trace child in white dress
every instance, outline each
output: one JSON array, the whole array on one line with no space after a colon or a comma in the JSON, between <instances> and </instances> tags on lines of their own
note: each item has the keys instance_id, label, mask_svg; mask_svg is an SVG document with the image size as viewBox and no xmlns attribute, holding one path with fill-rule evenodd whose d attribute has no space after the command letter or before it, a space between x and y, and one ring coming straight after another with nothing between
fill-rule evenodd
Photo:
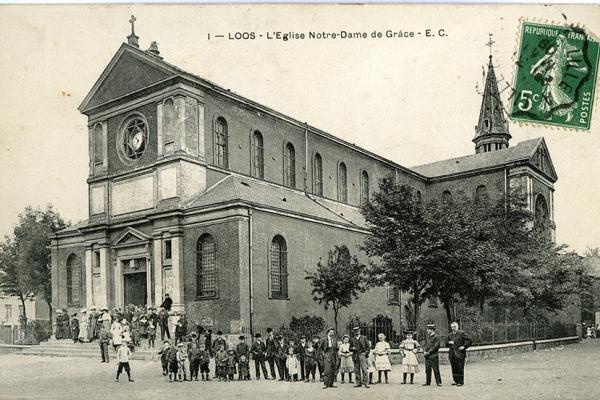
<instances>
[{"instance_id":1,"label":"child in white dress","mask_svg":"<svg viewBox=\"0 0 600 400\"><path fill-rule=\"evenodd\" d=\"M375 363L376 357L374 352L373 350L369 352L369 356L367 361L368 365L369 384L373 385L373 375L376 371L376 368ZM373 347L372 346L372 344L370 340L369 342L369 348Z\"/></svg>"},{"instance_id":2,"label":"child in white dress","mask_svg":"<svg viewBox=\"0 0 600 400\"><path fill-rule=\"evenodd\" d=\"M406 332L406 339L402 341L399 347L401 351L402 357L402 364L401 368L403 375L403 380L402 384L406 384L407 373L410 375L410 384L413 384L414 374L419 372L419 365L418 360L416 355L421 347L417 341L413 339L413 332L408 331L410 332Z\"/></svg>"},{"instance_id":3,"label":"child in white dress","mask_svg":"<svg viewBox=\"0 0 600 400\"><path fill-rule=\"evenodd\" d=\"M341 383L345 383L345 379L344 377L345 373L348 373L349 379L349 383L354 383L353 380L354 364L352 358L352 354L353 354L350 350L349 335L344 335L342 339L342 343L340 344L338 353L340 357L340 363Z\"/></svg>"},{"instance_id":4,"label":"child in white dress","mask_svg":"<svg viewBox=\"0 0 600 400\"><path fill-rule=\"evenodd\" d=\"M376 383L381 383L381 378L382 372L384 372L385 378L385 383L388 384L388 373L391 369L391 364L389 359L390 347L389 343L385 339L385 334L381 333L378 336L379 341L376 345L373 352L375 355L375 366L378 373L378 382Z\"/></svg>"}]
</instances>

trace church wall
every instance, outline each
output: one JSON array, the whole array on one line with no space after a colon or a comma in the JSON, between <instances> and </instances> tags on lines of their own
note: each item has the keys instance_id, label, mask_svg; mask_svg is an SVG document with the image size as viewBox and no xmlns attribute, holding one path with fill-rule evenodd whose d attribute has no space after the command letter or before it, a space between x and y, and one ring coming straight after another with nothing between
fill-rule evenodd
<instances>
[{"instance_id":1,"label":"church wall","mask_svg":"<svg viewBox=\"0 0 600 400\"><path fill-rule=\"evenodd\" d=\"M52 257L56 259L56 270L52 270L52 281L57 283L53 287L53 308L67 309L69 313L79 312L81 308L86 306L85 301L86 297L85 278L85 249L83 243L83 236L80 243L71 243L64 245L59 245L53 252ZM67 299L67 259L71 254L75 254L79 259L81 263L80 300L78 304L68 304Z\"/></svg>"},{"instance_id":2,"label":"church wall","mask_svg":"<svg viewBox=\"0 0 600 400\"><path fill-rule=\"evenodd\" d=\"M135 168L151 165L157 160L157 131L156 104L152 103L141 106L134 110L130 111L110 117L107 121L108 125L108 174L115 174L130 171ZM143 155L135 162L134 166L128 165L122 162L118 154L117 146L122 145L118 140L118 132L126 118L136 112L141 113L145 118L148 124L148 131L147 146Z\"/></svg>"},{"instance_id":3,"label":"church wall","mask_svg":"<svg viewBox=\"0 0 600 400\"><path fill-rule=\"evenodd\" d=\"M202 226L184 227L183 245L184 300L189 320L199 322L204 318L212 318L214 325L213 330L218 329L230 331L230 321L240 321L240 288L239 279L240 269L239 256L238 223L236 218L228 221L211 223ZM196 279L197 256L196 251L198 239L205 233L210 234L216 243L216 251L218 275L218 298L197 300L196 295L197 286Z\"/></svg>"},{"instance_id":4,"label":"church wall","mask_svg":"<svg viewBox=\"0 0 600 400\"><path fill-rule=\"evenodd\" d=\"M430 200L441 199L442 193L446 190L450 191L453 196L459 195L460 193L471 198L475 198L475 191L479 185L485 185L487 189L490 199L500 196L504 194L505 176L504 169L465 177L459 177L451 180L437 181L430 184L428 190Z\"/></svg>"},{"instance_id":5,"label":"church wall","mask_svg":"<svg viewBox=\"0 0 600 400\"><path fill-rule=\"evenodd\" d=\"M309 281L305 280L306 272L315 269L320 258L326 263L329 251L334 249L334 245L346 245L352 254L357 256L361 262L367 262L366 255L358 250L358 246L363 242L365 235L361 233L269 213L255 211L253 215L253 274L254 296L254 325L256 329L289 324L292 316L300 317L304 315L322 315L329 324L333 323L333 312L324 310L323 306L313 301L311 292L312 287ZM388 306L387 301L387 288L374 288L365 293L347 309L341 311L338 320L340 327L345 327L351 315L360 315L362 321L369 321L380 313L393 318L394 324L398 324L400 311L398 306ZM285 239L287 246L288 274L288 299L270 299L269 270L271 242L275 235L280 235Z\"/></svg>"}]
</instances>

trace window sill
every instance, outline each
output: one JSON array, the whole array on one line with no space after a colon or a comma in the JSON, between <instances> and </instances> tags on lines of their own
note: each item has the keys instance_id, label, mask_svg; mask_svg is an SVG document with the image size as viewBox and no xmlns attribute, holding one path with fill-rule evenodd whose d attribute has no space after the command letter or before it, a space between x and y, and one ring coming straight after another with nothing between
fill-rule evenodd
<instances>
[{"instance_id":1,"label":"window sill","mask_svg":"<svg viewBox=\"0 0 600 400\"><path fill-rule=\"evenodd\" d=\"M290 300L289 296L274 296L272 295L268 297L270 298L268 299L273 300L285 300L289 301Z\"/></svg>"},{"instance_id":2,"label":"window sill","mask_svg":"<svg viewBox=\"0 0 600 400\"><path fill-rule=\"evenodd\" d=\"M195 301L200 301L213 300L217 300L219 299L218 295L213 295L215 296L200 296L202 297L197 296L195 299Z\"/></svg>"}]
</instances>

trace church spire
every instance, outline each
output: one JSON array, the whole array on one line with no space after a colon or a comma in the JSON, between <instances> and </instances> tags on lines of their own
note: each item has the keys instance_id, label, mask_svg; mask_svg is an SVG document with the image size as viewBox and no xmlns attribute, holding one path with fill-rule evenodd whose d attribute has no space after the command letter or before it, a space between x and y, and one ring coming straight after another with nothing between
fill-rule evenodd
<instances>
[{"instance_id":1,"label":"church spire","mask_svg":"<svg viewBox=\"0 0 600 400\"><path fill-rule=\"evenodd\" d=\"M487 45L490 49L489 61L482 103L474 140L476 153L480 153L503 149L508 147L510 138L508 122L504 113L497 82L492 61L492 52L491 48L494 43L491 33Z\"/></svg>"}]
</instances>

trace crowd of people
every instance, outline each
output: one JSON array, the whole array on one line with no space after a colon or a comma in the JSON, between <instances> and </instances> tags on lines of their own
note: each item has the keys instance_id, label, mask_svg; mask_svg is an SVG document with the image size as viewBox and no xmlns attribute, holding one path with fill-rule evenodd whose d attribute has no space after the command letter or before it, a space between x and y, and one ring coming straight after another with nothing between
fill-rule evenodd
<instances>
[{"instance_id":1,"label":"crowd of people","mask_svg":"<svg viewBox=\"0 0 600 400\"><path fill-rule=\"evenodd\" d=\"M154 349L157 333L160 327L161 343L157 352L160 356L162 373L171 382L211 380L211 362L214 370L212 379L225 382L251 380L251 361L254 365L254 380L267 379L291 382L322 382L324 389L335 387L335 382L352 384L356 387L368 387L373 384L389 383L389 372L392 368L390 360L391 348L384 333L380 333L375 344L362 335L358 326L352 328L352 334L336 337L334 328L328 328L325 336L301 337L298 342L275 334L271 328L267 329L265 338L258 332L250 345L244 335L239 336L236 346L229 346L222 331L217 331L214 340L212 330L196 326L189 330L185 312L178 314L172 342L169 326L169 296L158 309L154 307L143 308L132 305L126 306L124 310L90 307L70 316L63 310L57 310L56 338L71 338L75 342L99 342L102 363L108 363L110 358L109 348L112 344L118 364L117 381L124 369L131 381L130 355L137 347L143 345L148 349ZM438 352L442 344L434 324L427 325L427 334L421 343L414 338L414 332L407 331L400 345L402 384L414 384L414 376L422 370L417 354L422 352L425 360L425 386L431 385L433 373L437 387L442 385L439 363ZM458 323L453 323L445 345L449 347L449 357L454 385L460 386L464 385L464 366L467 349L472 342L468 334L458 329Z\"/></svg>"}]
</instances>

